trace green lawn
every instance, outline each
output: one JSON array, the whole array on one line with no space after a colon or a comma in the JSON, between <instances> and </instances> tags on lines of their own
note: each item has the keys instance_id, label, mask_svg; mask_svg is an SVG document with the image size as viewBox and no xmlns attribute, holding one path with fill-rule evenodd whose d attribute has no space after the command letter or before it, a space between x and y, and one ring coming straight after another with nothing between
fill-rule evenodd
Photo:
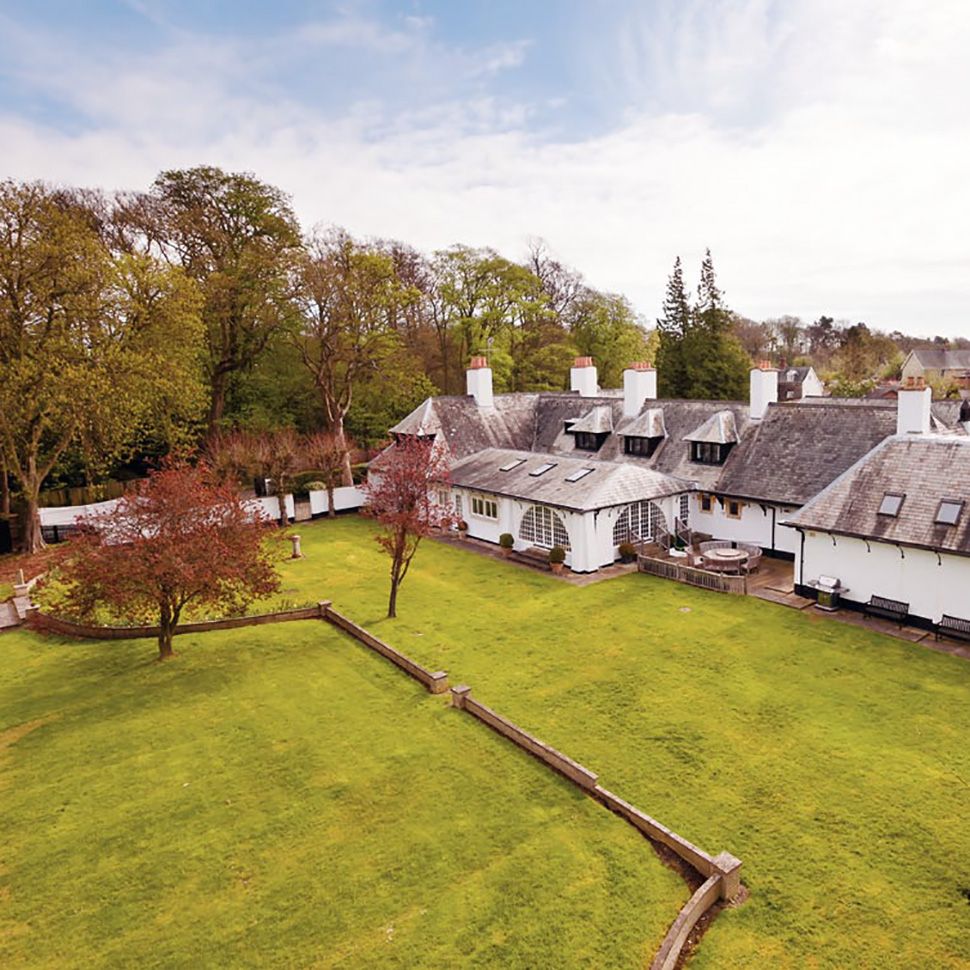
<instances>
[{"instance_id":1,"label":"green lawn","mask_svg":"<svg viewBox=\"0 0 970 970\"><path fill-rule=\"evenodd\" d=\"M368 521L346 518L300 527L306 559L284 566L289 596L332 599L341 610L426 664L472 686L477 696L596 771L604 784L712 853L726 849L744 859L749 902L720 916L691 961L691 967L970 967L970 905L962 892L970 888L970 665L962 660L822 618L757 601L710 593L635 574L582 588L431 541L422 547L401 592L398 621L384 621L388 560L379 554Z\"/></svg>"},{"instance_id":2,"label":"green lawn","mask_svg":"<svg viewBox=\"0 0 970 970\"><path fill-rule=\"evenodd\" d=\"M439 697L431 697L388 664L320 620L179 638L180 657L166 666L153 662L153 642L80 643L19 632L0 635L0 841L0 964L4 967L263 967L642 966L689 894L681 878L661 864L647 842L614 816Z\"/></svg>"},{"instance_id":3,"label":"green lawn","mask_svg":"<svg viewBox=\"0 0 970 970\"><path fill-rule=\"evenodd\" d=\"M3 602L9 599L13 596L14 590L12 584L0 581L0 602Z\"/></svg>"}]
</instances>

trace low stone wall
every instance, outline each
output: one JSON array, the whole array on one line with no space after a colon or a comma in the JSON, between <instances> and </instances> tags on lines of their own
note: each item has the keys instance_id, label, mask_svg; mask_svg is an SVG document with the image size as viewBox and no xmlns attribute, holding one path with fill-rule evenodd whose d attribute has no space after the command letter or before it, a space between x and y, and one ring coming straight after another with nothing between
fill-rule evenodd
<instances>
[{"instance_id":1,"label":"low stone wall","mask_svg":"<svg viewBox=\"0 0 970 970\"><path fill-rule=\"evenodd\" d=\"M684 905L669 929L651 965L651 970L673 970L690 933L700 918L720 900L734 899L741 892L741 861L726 851L713 857L639 809L598 785L596 774L473 698L470 686L451 687L452 706L469 713L498 733L534 756L621 817L652 841L665 846L706 880Z\"/></svg>"},{"instance_id":2,"label":"low stone wall","mask_svg":"<svg viewBox=\"0 0 970 970\"><path fill-rule=\"evenodd\" d=\"M352 636L361 643L385 657L413 678L421 683L432 693L437 694L443 693L448 689L447 674L442 671L431 672L370 633L332 608L328 601L320 604L322 617L329 622Z\"/></svg>"},{"instance_id":3,"label":"low stone wall","mask_svg":"<svg viewBox=\"0 0 970 970\"><path fill-rule=\"evenodd\" d=\"M452 688L453 705L457 708L465 710L482 721L498 733L509 739L585 790L594 792L597 787L597 775L591 771L524 730L471 697L471 687L463 685Z\"/></svg>"},{"instance_id":4,"label":"low stone wall","mask_svg":"<svg viewBox=\"0 0 970 970\"><path fill-rule=\"evenodd\" d=\"M160 632L158 626L133 626L109 627L77 623L52 616L35 609L31 611L30 621L37 629L63 635L87 639L110 640L156 638ZM321 618L326 605L319 604L314 606L270 613L180 624L173 632L177 635L230 629L272 623Z\"/></svg>"},{"instance_id":5,"label":"low stone wall","mask_svg":"<svg viewBox=\"0 0 970 970\"><path fill-rule=\"evenodd\" d=\"M650 970L674 970L679 960L681 953L690 933L704 914L708 912L719 900L722 893L719 876L713 875L706 880L694 893L682 909L668 931L660 948L651 964Z\"/></svg>"}]
</instances>

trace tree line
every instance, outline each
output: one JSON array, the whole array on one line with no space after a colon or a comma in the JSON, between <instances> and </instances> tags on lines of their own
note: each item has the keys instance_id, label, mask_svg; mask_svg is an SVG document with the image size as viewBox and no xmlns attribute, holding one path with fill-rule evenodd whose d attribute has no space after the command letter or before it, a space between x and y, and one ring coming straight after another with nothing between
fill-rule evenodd
<instances>
[{"instance_id":1,"label":"tree line","mask_svg":"<svg viewBox=\"0 0 970 970\"><path fill-rule=\"evenodd\" d=\"M338 226L301 227L286 193L254 176L203 166L161 173L146 191L108 192L9 180L0 182L0 515L10 515L12 493L26 509L24 545L31 550L42 544L37 509L43 486L97 482L134 460L140 467L170 452L205 447L226 436L288 429L304 437L323 432L332 440L316 443L329 468L339 454L337 484L351 482L351 442L373 449L385 438L387 429L429 394L464 394L464 369L471 355L488 354L497 391L564 390L574 356L593 356L604 386L619 386L623 366L636 359L657 360L661 393L670 396L744 398L750 362L766 355L818 362L849 382L865 380L899 359L902 335L875 335L863 324L841 326L824 316L808 327L793 317L757 324L728 309L708 251L702 265L696 300L689 299L677 259L656 328L649 328L624 297L595 289L536 240L518 263L491 250L458 244L427 255L402 241L356 238Z\"/></svg>"}]
</instances>

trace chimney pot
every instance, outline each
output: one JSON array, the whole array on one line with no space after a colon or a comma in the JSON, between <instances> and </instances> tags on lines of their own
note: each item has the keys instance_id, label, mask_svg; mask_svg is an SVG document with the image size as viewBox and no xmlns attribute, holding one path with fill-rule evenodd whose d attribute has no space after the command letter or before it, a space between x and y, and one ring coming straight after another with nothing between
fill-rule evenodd
<instances>
[{"instance_id":1,"label":"chimney pot","mask_svg":"<svg viewBox=\"0 0 970 970\"><path fill-rule=\"evenodd\" d=\"M485 357L481 356L474 356L471 360L466 371L466 393L474 397L476 404L480 407L494 407L492 372Z\"/></svg>"},{"instance_id":2,"label":"chimney pot","mask_svg":"<svg viewBox=\"0 0 970 970\"><path fill-rule=\"evenodd\" d=\"M657 399L657 377L655 369L646 362L635 362L623 372L623 383L624 403L623 412L626 417L638 415L645 401Z\"/></svg>"},{"instance_id":3,"label":"chimney pot","mask_svg":"<svg viewBox=\"0 0 970 970\"><path fill-rule=\"evenodd\" d=\"M573 392L577 392L584 397L595 397L598 392L598 375L592 356L575 357L574 364L570 371L570 387Z\"/></svg>"},{"instance_id":4,"label":"chimney pot","mask_svg":"<svg viewBox=\"0 0 970 970\"><path fill-rule=\"evenodd\" d=\"M749 413L751 420L760 421L765 415L770 403L778 403L778 372L766 361L761 361L758 367L751 370L750 375L750 386Z\"/></svg>"}]
</instances>

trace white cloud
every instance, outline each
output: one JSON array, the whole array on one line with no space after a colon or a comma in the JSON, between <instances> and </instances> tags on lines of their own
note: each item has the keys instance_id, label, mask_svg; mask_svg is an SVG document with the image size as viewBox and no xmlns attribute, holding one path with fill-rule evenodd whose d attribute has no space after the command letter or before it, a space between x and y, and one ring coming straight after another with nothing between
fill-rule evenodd
<instances>
[{"instance_id":1,"label":"white cloud","mask_svg":"<svg viewBox=\"0 0 970 970\"><path fill-rule=\"evenodd\" d=\"M649 21L629 21L614 64L603 61L596 83L617 98L628 89L626 122L605 134L566 142L537 137L531 105L503 100L484 89L455 95L446 87L410 110L393 113L380 98L348 104L339 114L323 113L274 85L268 68L282 46L277 40L253 49L238 41L181 37L150 58L67 50L51 70L23 70L26 83L77 108L90 121L78 131L54 130L12 110L0 116L3 167L8 174L114 187L145 187L159 170L204 162L248 169L290 191L306 225L333 220L363 235L397 236L429 250L457 241L492 245L518 257L530 235L540 235L598 286L626 292L649 318L655 316L675 253L692 268L709 245L732 306L753 317L829 314L927 334L970 332L966 308L970 249L965 228L970 209L965 166L970 146L963 95L970 87L970 67L963 55L970 15L962 4L800 2L785 9L754 0L744 5L685 4ZM406 23L395 31L357 21L304 34L305 43L370 45L462 65L466 77L514 66L530 54L524 44L445 53L431 39L430 22Z\"/></svg>"}]
</instances>

